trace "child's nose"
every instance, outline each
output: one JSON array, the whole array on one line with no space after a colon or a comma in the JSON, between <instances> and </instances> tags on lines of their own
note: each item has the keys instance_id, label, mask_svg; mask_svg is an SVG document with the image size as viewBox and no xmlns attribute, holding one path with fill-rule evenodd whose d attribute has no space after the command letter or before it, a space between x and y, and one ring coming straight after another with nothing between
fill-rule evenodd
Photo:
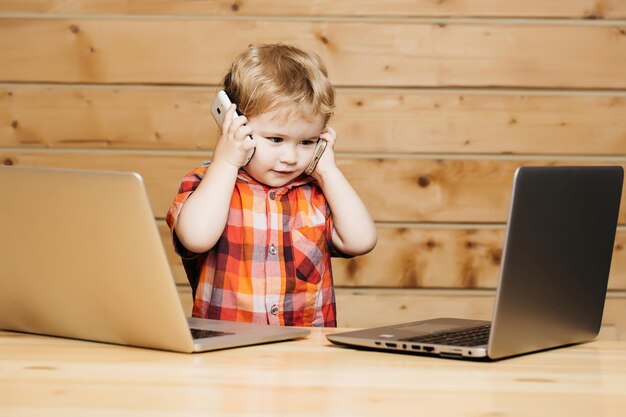
<instances>
[{"instance_id":1,"label":"child's nose","mask_svg":"<svg viewBox=\"0 0 626 417\"><path fill-rule=\"evenodd\" d=\"M284 146L281 152L280 157L281 162L288 164L293 164L297 163L297 154L296 149L290 146Z\"/></svg>"}]
</instances>

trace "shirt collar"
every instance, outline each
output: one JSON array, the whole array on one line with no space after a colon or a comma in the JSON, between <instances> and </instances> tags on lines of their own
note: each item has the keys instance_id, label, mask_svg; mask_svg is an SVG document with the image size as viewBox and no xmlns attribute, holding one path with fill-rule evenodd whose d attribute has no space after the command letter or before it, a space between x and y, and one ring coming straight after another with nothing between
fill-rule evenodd
<instances>
[{"instance_id":1,"label":"shirt collar","mask_svg":"<svg viewBox=\"0 0 626 417\"><path fill-rule=\"evenodd\" d=\"M314 181L313 177L303 174L292 180L288 183L280 187L275 188L287 191L291 189ZM244 182L251 184L259 185L267 189L272 189L272 188L258 181L248 174L243 168L238 171L237 179Z\"/></svg>"}]
</instances>

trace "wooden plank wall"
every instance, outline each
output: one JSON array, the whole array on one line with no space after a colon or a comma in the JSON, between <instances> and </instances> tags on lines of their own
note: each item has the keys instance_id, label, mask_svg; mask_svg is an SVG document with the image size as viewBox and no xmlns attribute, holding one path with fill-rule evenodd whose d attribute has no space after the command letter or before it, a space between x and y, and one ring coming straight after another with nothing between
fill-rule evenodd
<instances>
[{"instance_id":1,"label":"wooden plank wall","mask_svg":"<svg viewBox=\"0 0 626 417\"><path fill-rule=\"evenodd\" d=\"M143 175L181 295L188 307L190 295L180 262L172 252L163 218L182 176L201 161L209 158L218 136L208 107L229 62L250 43L284 42L317 52L326 62L338 92L338 107L332 124L338 131L338 162L373 214L380 234L378 246L370 255L334 262L341 326L368 326L426 317L432 313L465 314L488 319L500 262L504 226L514 169L519 165L626 164L626 0L525 0L432 1L428 0L360 1L238 0L227 1L121 0L68 2L61 0L0 0L0 161L5 165L55 166L138 171ZM623 204L614 252L606 325L618 329L613 336L626 338L626 208Z\"/></svg>"}]
</instances>

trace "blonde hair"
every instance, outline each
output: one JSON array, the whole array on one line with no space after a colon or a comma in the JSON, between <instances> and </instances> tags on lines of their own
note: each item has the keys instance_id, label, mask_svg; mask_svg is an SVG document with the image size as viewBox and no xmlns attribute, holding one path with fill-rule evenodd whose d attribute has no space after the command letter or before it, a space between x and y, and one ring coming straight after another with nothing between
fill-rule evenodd
<instances>
[{"instance_id":1,"label":"blonde hair","mask_svg":"<svg viewBox=\"0 0 626 417\"><path fill-rule=\"evenodd\" d=\"M327 70L320 57L313 53L308 53L292 46L281 44L265 44L263 45L250 45L248 49L235 59L223 81L223 88L237 106L240 113L250 117L278 109L285 109L284 118L295 112L305 118L312 120L321 115L325 124L332 115L335 107L334 89L328 78Z\"/></svg>"}]
</instances>

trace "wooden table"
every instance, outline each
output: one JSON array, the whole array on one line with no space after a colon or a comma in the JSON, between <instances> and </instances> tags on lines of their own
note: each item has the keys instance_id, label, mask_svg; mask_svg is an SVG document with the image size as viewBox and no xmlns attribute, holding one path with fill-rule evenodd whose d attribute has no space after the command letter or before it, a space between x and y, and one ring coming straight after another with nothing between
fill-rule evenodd
<instances>
[{"instance_id":1,"label":"wooden table","mask_svg":"<svg viewBox=\"0 0 626 417\"><path fill-rule=\"evenodd\" d=\"M415 416L626 416L626 341L601 341L490 363L480 363L347 349L329 345L324 336L329 330L314 329L311 337L295 341L190 355L15 333L0 332L0 416L124 416L143 417L184 415L253 416Z\"/></svg>"}]
</instances>

